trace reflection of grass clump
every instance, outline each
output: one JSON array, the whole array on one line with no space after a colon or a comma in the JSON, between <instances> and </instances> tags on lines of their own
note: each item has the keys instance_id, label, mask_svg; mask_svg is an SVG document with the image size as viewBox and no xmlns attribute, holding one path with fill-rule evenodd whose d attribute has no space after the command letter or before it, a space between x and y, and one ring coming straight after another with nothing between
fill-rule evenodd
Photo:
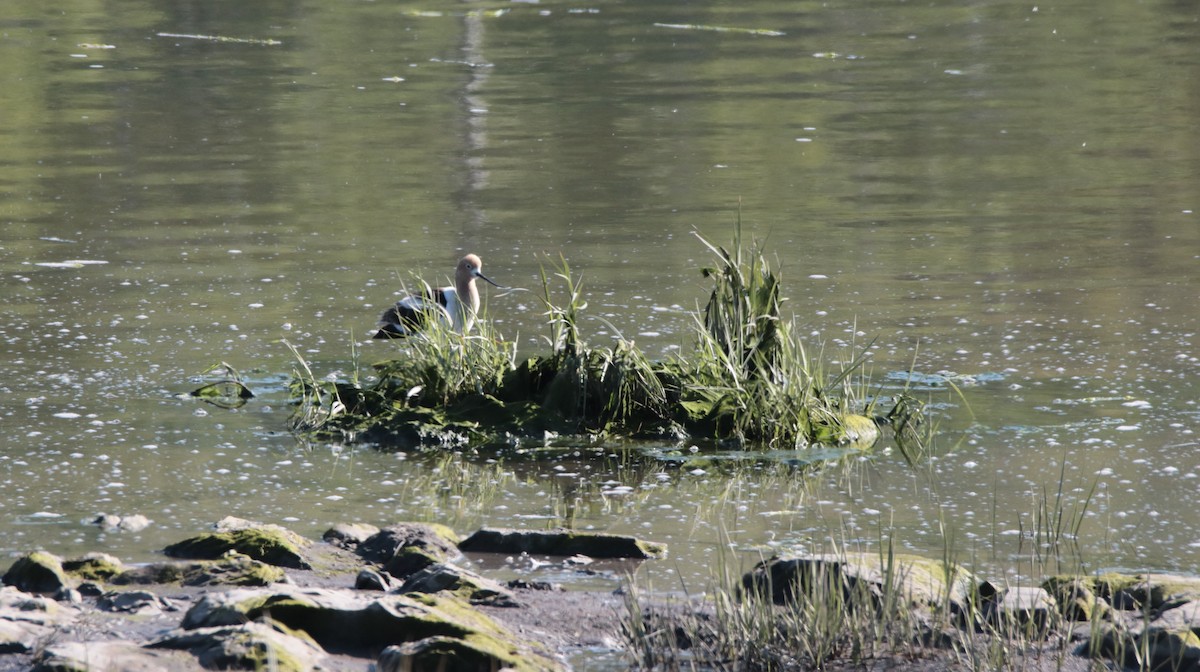
<instances>
[{"instance_id":1,"label":"reflection of grass clump","mask_svg":"<svg viewBox=\"0 0 1200 672\"><path fill-rule=\"evenodd\" d=\"M695 347L692 355L655 363L623 337L613 347L589 346L579 334L579 317L586 306L579 283L564 259L552 276L543 271L543 300L547 308L551 354L517 361L515 344L498 337L482 319L478 332L469 336L438 328L406 341L405 357L377 364L378 380L371 385L318 381L302 359L292 389L300 403L292 421L294 430L316 436L356 438L391 444L469 443L554 434L591 434L672 437L688 435L759 442L778 447L797 447L812 443L857 442L869 446L879 434L871 421L850 411L864 405L860 395L847 380L861 368L861 358L830 378L814 365L780 313L779 279L758 250L745 250L738 229L732 252L702 240L718 259L718 265L703 272L714 284L704 311L695 315ZM566 292L566 301L556 301L551 281L560 281Z\"/></svg>"}]
</instances>

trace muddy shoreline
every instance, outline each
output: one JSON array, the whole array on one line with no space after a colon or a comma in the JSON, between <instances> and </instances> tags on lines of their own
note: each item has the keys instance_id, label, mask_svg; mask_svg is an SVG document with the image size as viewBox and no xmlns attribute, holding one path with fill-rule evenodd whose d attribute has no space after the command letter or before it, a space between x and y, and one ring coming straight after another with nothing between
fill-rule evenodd
<instances>
[{"instance_id":1,"label":"muddy shoreline","mask_svg":"<svg viewBox=\"0 0 1200 672\"><path fill-rule=\"evenodd\" d=\"M0 598L0 670L106 670L289 669L354 670L507 668L537 672L577 669L671 668L681 651L717 669L755 669L765 658L747 655L744 667L727 638L736 623L707 596L668 599L626 586L631 553L654 563L666 547L629 538L567 531L487 530L472 536L477 551L465 556L458 547L473 545L442 526L404 523L382 528L353 525L334 526L321 541L306 540L283 528L227 518L209 532L166 547L164 562L129 566L100 553L66 561L43 551L21 556L6 570ZM878 555L774 558L744 576L739 591L760 592L781 631L794 624L794 604L808 600L855 612L870 604L868 619L902 618L917 626L899 640L876 640L868 655L849 651L822 661L821 669L953 671L966 664L1037 670L1117 669L1146 660L1194 670L1200 661L1200 580L1158 575L1059 577L1038 587L997 586L967 574L946 573L935 561L906 556L883 568ZM787 638L772 643L771 669L813 669ZM881 609L889 592L912 606L891 612ZM849 591L831 603L825 590ZM646 626L641 635L628 632L635 622Z\"/></svg>"}]
</instances>

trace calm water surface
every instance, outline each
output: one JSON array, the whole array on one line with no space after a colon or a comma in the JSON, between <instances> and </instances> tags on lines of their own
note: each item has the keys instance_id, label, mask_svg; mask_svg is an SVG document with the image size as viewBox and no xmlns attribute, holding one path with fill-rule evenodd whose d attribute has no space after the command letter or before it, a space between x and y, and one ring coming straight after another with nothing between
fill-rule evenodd
<instances>
[{"instance_id":1,"label":"calm water surface","mask_svg":"<svg viewBox=\"0 0 1200 672\"><path fill-rule=\"evenodd\" d=\"M1044 498L1085 513L1075 555L1085 565L1200 573L1199 290L1200 286L1200 9L1179 2L935 3L698 2L252 3L217 10L204 3L14 2L0 7L0 223L0 394L0 550L11 556L41 546L65 556L99 548L136 561L228 514L284 524L313 537L337 521L443 520L465 533L482 524L539 527L559 524L637 534L670 543L673 560L644 568L658 586L703 585L725 540L750 558L780 548L824 546L830 538L869 548L883 535L909 550L939 557L947 540L962 558L1003 573L1032 573L1037 563L1027 535ZM480 253L493 280L536 291L540 268L562 254L585 279L591 341L609 343L614 327L657 356L688 349L689 312L706 294L698 268L711 260L691 232L729 241L740 201L743 226L783 268L786 297L811 349L833 363L870 344L872 378L886 390L903 385L902 371L969 374L961 398L938 387L927 394L940 431L930 456L911 467L890 444L812 476L789 464L809 455L728 455L711 446L611 445L423 457L349 445L301 445L286 432L292 343L320 376L345 377L401 350L365 337L410 271L441 280L465 250ZM488 290L488 309L500 330L535 351L544 330L536 292ZM220 361L241 369L260 396L235 412L180 398ZM102 532L86 522L99 512L147 515L155 524L139 534Z\"/></svg>"}]
</instances>

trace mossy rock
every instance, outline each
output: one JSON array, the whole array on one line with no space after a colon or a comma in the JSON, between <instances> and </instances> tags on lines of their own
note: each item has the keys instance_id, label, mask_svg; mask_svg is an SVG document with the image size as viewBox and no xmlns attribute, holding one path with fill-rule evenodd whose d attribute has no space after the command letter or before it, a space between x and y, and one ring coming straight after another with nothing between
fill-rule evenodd
<instances>
[{"instance_id":1,"label":"mossy rock","mask_svg":"<svg viewBox=\"0 0 1200 672\"><path fill-rule=\"evenodd\" d=\"M109 582L115 585L147 585L181 583L188 570L194 563L159 562L129 568L110 578Z\"/></svg>"},{"instance_id":2,"label":"mossy rock","mask_svg":"<svg viewBox=\"0 0 1200 672\"><path fill-rule=\"evenodd\" d=\"M180 582L186 586L203 586L222 585L245 586L265 586L286 581L288 576L281 567L263 562L244 556L230 556L217 561L197 563L187 568Z\"/></svg>"},{"instance_id":3,"label":"mossy rock","mask_svg":"<svg viewBox=\"0 0 1200 672\"><path fill-rule=\"evenodd\" d=\"M881 433L878 426L874 420L862 414L845 413L840 415L814 421L809 439L814 443L862 450L870 449L879 440Z\"/></svg>"},{"instance_id":4,"label":"mossy rock","mask_svg":"<svg viewBox=\"0 0 1200 672\"><path fill-rule=\"evenodd\" d=\"M1193 670L1200 669L1200 637L1191 629L1175 629L1149 628L1139 636L1139 643L1150 653L1150 669L1163 670Z\"/></svg>"},{"instance_id":5,"label":"mossy rock","mask_svg":"<svg viewBox=\"0 0 1200 672\"><path fill-rule=\"evenodd\" d=\"M948 605L952 611L960 612L966 609L974 588L973 576L964 569L919 556L901 554L893 555L890 568L886 559L877 554L863 553L847 553L771 559L760 563L743 577L742 586L746 593L767 596L776 604L790 604L800 595L821 599L820 591L841 590L848 601L864 598L875 599L882 597L886 591L895 591L912 604L936 608Z\"/></svg>"},{"instance_id":6,"label":"mossy rock","mask_svg":"<svg viewBox=\"0 0 1200 672\"><path fill-rule=\"evenodd\" d=\"M1088 578L1096 594L1109 602L1117 610L1138 610L1145 607L1153 609L1162 604L1166 594L1162 587L1151 584L1142 576L1116 573L1107 573Z\"/></svg>"},{"instance_id":7,"label":"mossy rock","mask_svg":"<svg viewBox=\"0 0 1200 672\"><path fill-rule=\"evenodd\" d=\"M508 656L499 655L494 651L473 641L439 636L395 646L389 646L381 653L376 664L377 672L429 671L450 672L476 672L480 670L508 669Z\"/></svg>"},{"instance_id":8,"label":"mossy rock","mask_svg":"<svg viewBox=\"0 0 1200 672\"><path fill-rule=\"evenodd\" d=\"M1175 575L1159 574L1125 574L1113 572L1090 577L1082 577L1098 596L1108 601L1113 608L1120 610L1162 609L1169 604L1200 600L1200 579Z\"/></svg>"},{"instance_id":9,"label":"mossy rock","mask_svg":"<svg viewBox=\"0 0 1200 672\"><path fill-rule=\"evenodd\" d=\"M63 561L62 566L64 571L71 575L85 580L96 581L107 581L126 570L119 558L103 553L88 553L84 557Z\"/></svg>"},{"instance_id":10,"label":"mossy rock","mask_svg":"<svg viewBox=\"0 0 1200 672\"><path fill-rule=\"evenodd\" d=\"M1152 670L1157 671L1194 670L1200 668L1200 636L1188 628L1165 628L1151 627L1140 633L1131 633L1122 628L1110 628L1105 631L1099 643L1100 654L1132 669Z\"/></svg>"},{"instance_id":11,"label":"mossy rock","mask_svg":"<svg viewBox=\"0 0 1200 672\"><path fill-rule=\"evenodd\" d=\"M863 450L871 448L879 439L881 434L878 426L872 418L859 414L844 414L841 419L840 433L836 436L836 442L840 446Z\"/></svg>"},{"instance_id":12,"label":"mossy rock","mask_svg":"<svg viewBox=\"0 0 1200 672\"><path fill-rule=\"evenodd\" d=\"M281 586L269 589L238 589L223 593L206 595L187 612L181 625L186 629L226 626L268 618L305 633L331 653L360 656L371 655L389 646L440 637L464 641L473 648L491 653L501 663L496 667L533 672L562 669L536 645L523 640L464 601L450 597L420 594L367 597L355 592L320 589L300 589Z\"/></svg>"},{"instance_id":13,"label":"mossy rock","mask_svg":"<svg viewBox=\"0 0 1200 672\"><path fill-rule=\"evenodd\" d=\"M235 554L215 561L181 562L162 562L149 564L127 569L109 579L113 585L158 585L177 584L187 586L208 586L221 585L244 586L264 586L287 581L287 574L282 568Z\"/></svg>"},{"instance_id":14,"label":"mossy rock","mask_svg":"<svg viewBox=\"0 0 1200 672\"><path fill-rule=\"evenodd\" d=\"M333 545L344 548L356 548L365 541L380 532L379 528L373 525L358 523L337 523L330 528L321 536L324 541Z\"/></svg>"},{"instance_id":15,"label":"mossy rock","mask_svg":"<svg viewBox=\"0 0 1200 672\"><path fill-rule=\"evenodd\" d=\"M164 553L171 557L194 559L219 559L232 551L268 564L297 569L312 569L311 565L301 554L301 549L288 537L275 531L258 528L247 528L202 534L171 545L164 549Z\"/></svg>"},{"instance_id":16,"label":"mossy rock","mask_svg":"<svg viewBox=\"0 0 1200 672\"><path fill-rule=\"evenodd\" d=\"M39 672L146 671L152 670L174 672L197 669L197 659L189 653L182 651L149 650L131 641L61 641L61 634L48 638L37 659L35 670Z\"/></svg>"},{"instance_id":17,"label":"mossy rock","mask_svg":"<svg viewBox=\"0 0 1200 672\"><path fill-rule=\"evenodd\" d=\"M180 649L190 651L204 669L240 669L251 670L268 669L283 672L304 672L320 668L319 663L327 656L321 647L303 632L297 632L268 619L262 622L255 622L238 625L196 629L188 631L173 631L145 645L145 649Z\"/></svg>"},{"instance_id":18,"label":"mossy rock","mask_svg":"<svg viewBox=\"0 0 1200 672\"><path fill-rule=\"evenodd\" d=\"M1153 608L1161 608L1169 603L1175 603L1200 600L1200 578L1165 574L1145 574L1139 576L1144 585L1151 585L1151 604Z\"/></svg>"},{"instance_id":19,"label":"mossy rock","mask_svg":"<svg viewBox=\"0 0 1200 672\"><path fill-rule=\"evenodd\" d=\"M660 558L666 556L667 548L665 544L641 540L630 536L562 530L541 531L494 528L485 528L477 531L458 545L463 552L526 553L537 555L565 556L582 555L594 558L620 558L641 559Z\"/></svg>"},{"instance_id":20,"label":"mossy rock","mask_svg":"<svg viewBox=\"0 0 1200 672\"><path fill-rule=\"evenodd\" d=\"M1073 575L1058 575L1043 580L1041 587L1057 601L1060 615L1068 620L1087 622L1104 618L1109 610L1107 603L1097 597L1095 582L1089 577Z\"/></svg>"},{"instance_id":21,"label":"mossy rock","mask_svg":"<svg viewBox=\"0 0 1200 672\"><path fill-rule=\"evenodd\" d=\"M563 666L551 658L536 643L524 641L500 624L460 599L441 595L428 595L414 594L407 597L426 607L437 618L456 622L467 626L465 633L458 637L466 647L477 653L486 654L493 662L489 669L511 669L517 672L557 672L563 670ZM435 635L424 639L439 639Z\"/></svg>"},{"instance_id":22,"label":"mossy rock","mask_svg":"<svg viewBox=\"0 0 1200 672\"><path fill-rule=\"evenodd\" d=\"M35 551L18 559L4 575L2 580L5 585L13 586L25 592L36 593L55 593L72 585L71 581L64 571L61 559L55 555L42 551Z\"/></svg>"},{"instance_id":23,"label":"mossy rock","mask_svg":"<svg viewBox=\"0 0 1200 672\"><path fill-rule=\"evenodd\" d=\"M380 564L389 575L401 579L430 565L452 561L461 554L457 546L461 538L451 529L441 524L418 523L398 523L382 529L358 545L356 552L365 559Z\"/></svg>"},{"instance_id":24,"label":"mossy rock","mask_svg":"<svg viewBox=\"0 0 1200 672\"><path fill-rule=\"evenodd\" d=\"M446 564L434 564L410 575L396 592L405 593L438 593L447 592L472 604L505 607L514 607L519 606L512 591L492 580L463 568Z\"/></svg>"}]
</instances>

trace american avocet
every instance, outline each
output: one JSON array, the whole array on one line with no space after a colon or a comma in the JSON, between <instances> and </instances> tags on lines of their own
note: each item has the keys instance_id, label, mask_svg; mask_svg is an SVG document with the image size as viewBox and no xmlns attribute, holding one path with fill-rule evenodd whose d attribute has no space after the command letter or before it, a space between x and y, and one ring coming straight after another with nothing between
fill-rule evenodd
<instances>
[{"instance_id":1,"label":"american avocet","mask_svg":"<svg viewBox=\"0 0 1200 672\"><path fill-rule=\"evenodd\" d=\"M480 278L495 286L501 287L481 273L481 259L476 254L468 254L459 261L455 273L455 285L441 288L429 288L420 294L406 296L382 314L375 338L401 338L415 333L426 323L432 320L439 320L458 333L467 333L473 325L480 305L479 293L475 283L476 278Z\"/></svg>"}]
</instances>

